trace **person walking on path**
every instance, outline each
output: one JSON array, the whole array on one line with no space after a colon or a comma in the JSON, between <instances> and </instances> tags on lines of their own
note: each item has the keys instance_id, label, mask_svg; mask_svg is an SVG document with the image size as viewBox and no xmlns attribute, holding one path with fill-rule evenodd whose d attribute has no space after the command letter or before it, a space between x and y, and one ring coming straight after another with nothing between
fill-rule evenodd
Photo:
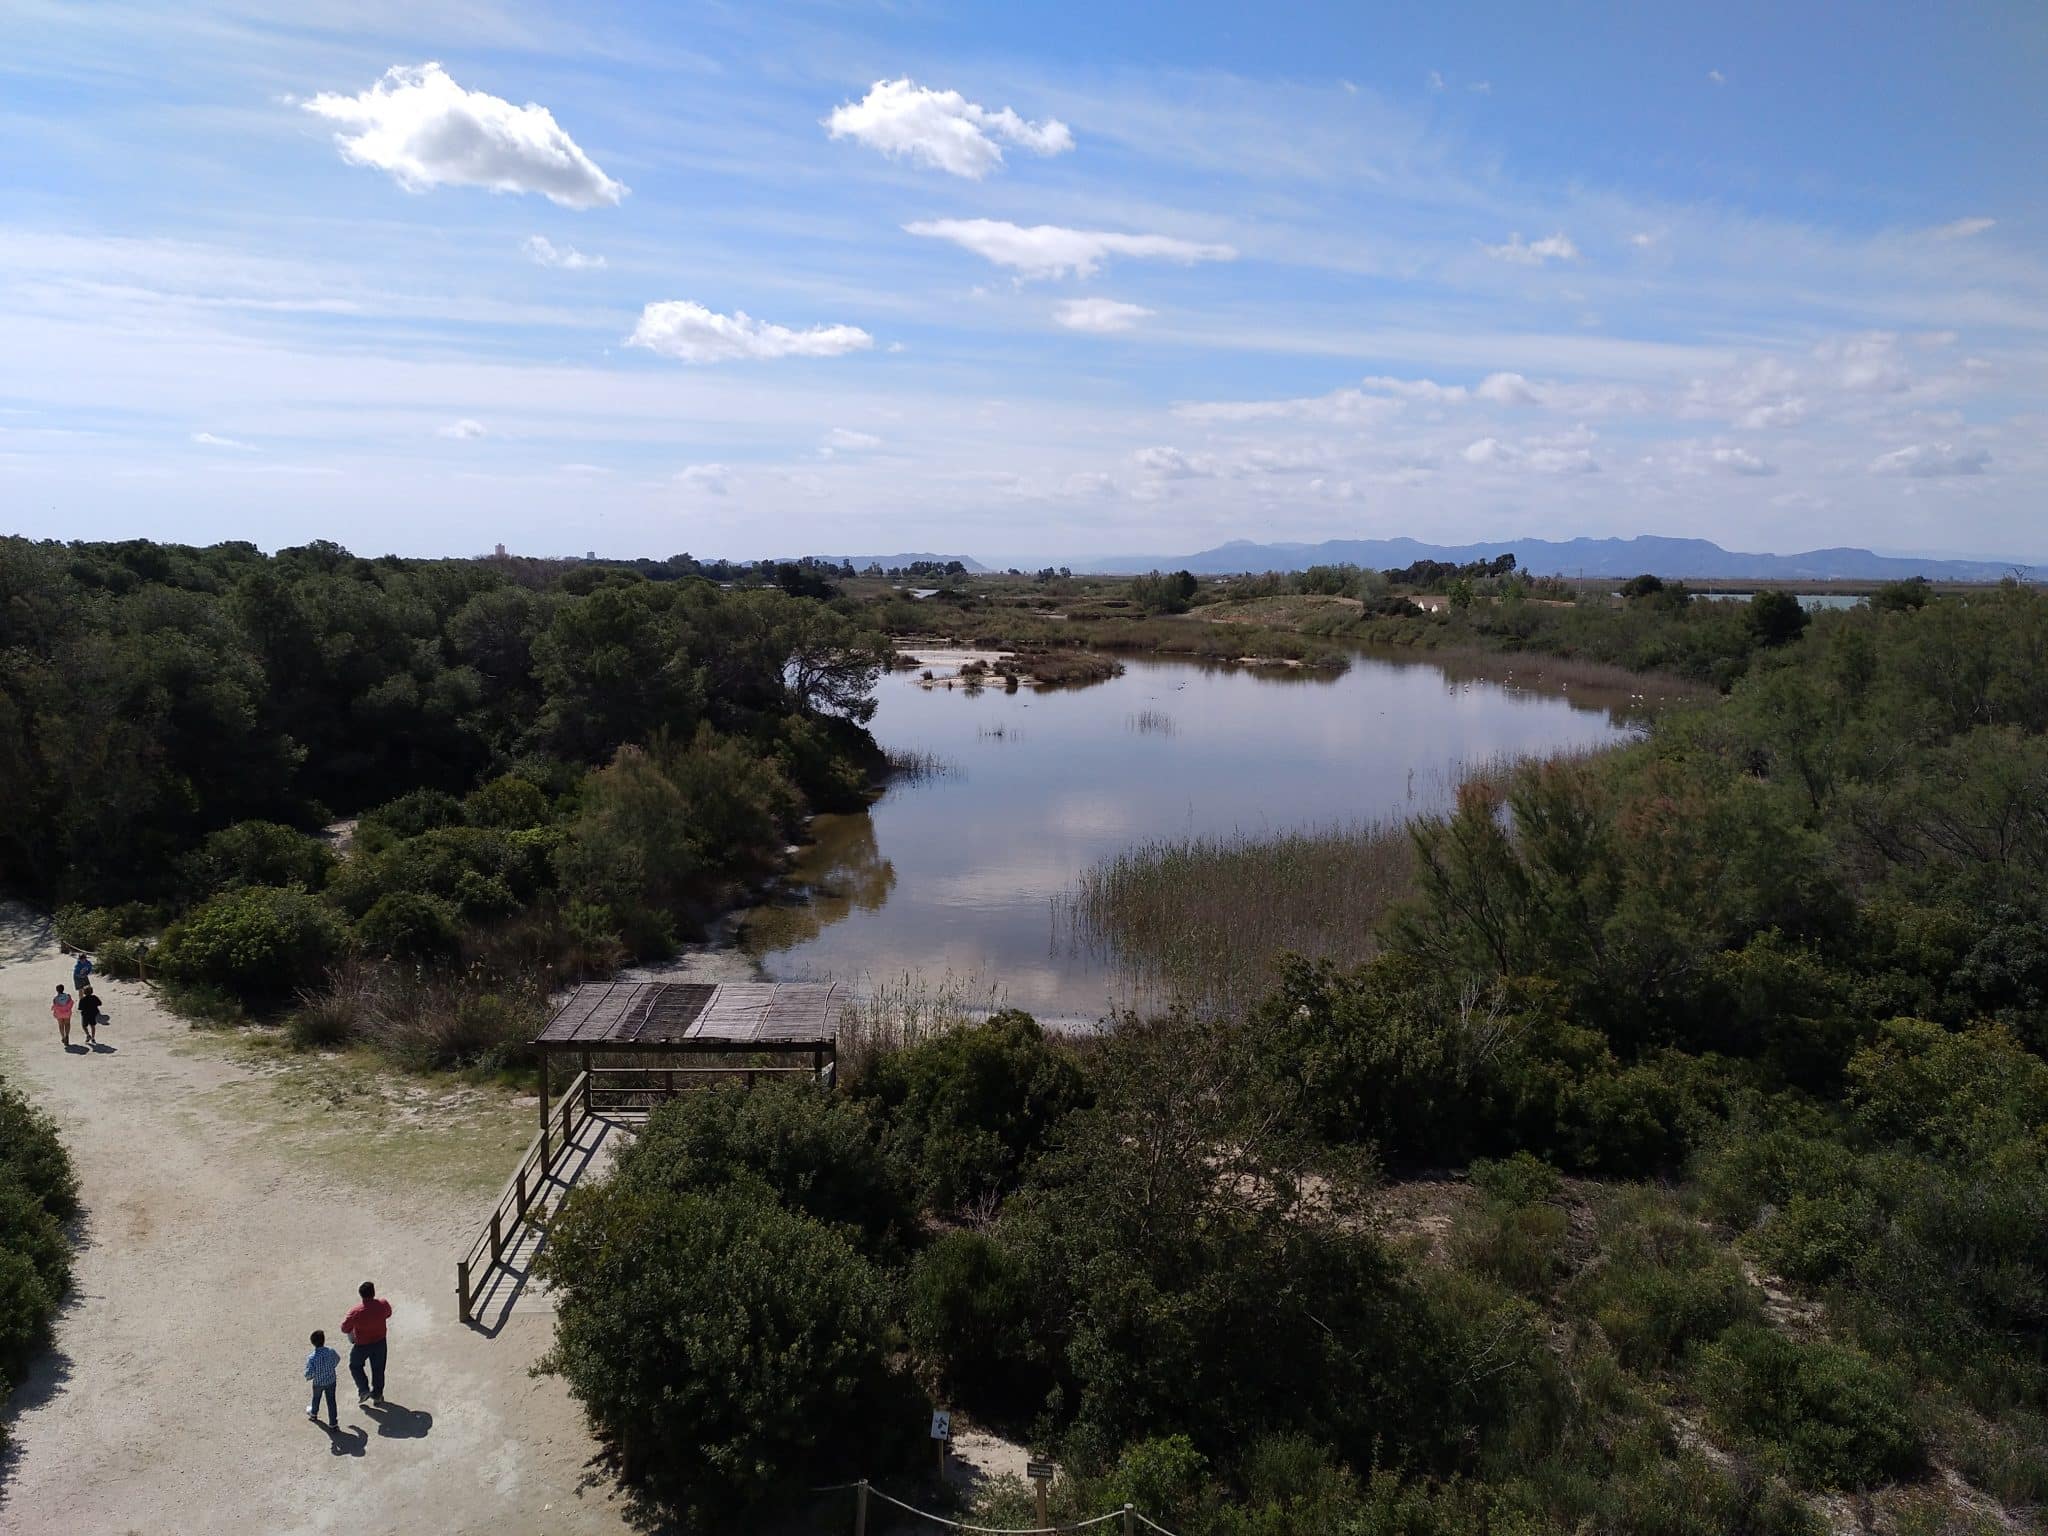
<instances>
[{"instance_id":1,"label":"person walking on path","mask_svg":"<svg viewBox=\"0 0 2048 1536\"><path fill-rule=\"evenodd\" d=\"M78 1014L83 1027L84 1038L88 1049L97 1045L97 1028L102 1016L101 1002L88 984L83 984L76 1000Z\"/></svg>"},{"instance_id":2,"label":"person walking on path","mask_svg":"<svg viewBox=\"0 0 2048 1536\"><path fill-rule=\"evenodd\" d=\"M365 1280L359 1288L360 1302L348 1312L342 1323L342 1332L351 1342L349 1369L358 1391L360 1404L372 1401L383 1406L387 1355L387 1323L393 1312L389 1302L376 1296L373 1282Z\"/></svg>"},{"instance_id":3,"label":"person walking on path","mask_svg":"<svg viewBox=\"0 0 2048 1536\"><path fill-rule=\"evenodd\" d=\"M328 1429L338 1431L338 1413L336 1405L336 1383L340 1360L339 1353L326 1345L324 1331L315 1329L310 1336L312 1350L304 1365L304 1377L312 1383L311 1402L307 1412L308 1421L318 1422L321 1399L324 1393L328 1412Z\"/></svg>"},{"instance_id":4,"label":"person walking on path","mask_svg":"<svg viewBox=\"0 0 2048 1536\"><path fill-rule=\"evenodd\" d=\"M50 1010L57 1023L63 1048L68 1051L70 1044L70 1027L75 1001L59 982Z\"/></svg>"},{"instance_id":5,"label":"person walking on path","mask_svg":"<svg viewBox=\"0 0 2048 1536\"><path fill-rule=\"evenodd\" d=\"M88 990L90 977L94 968L90 957L81 951L75 963L73 973L73 990L82 993Z\"/></svg>"}]
</instances>

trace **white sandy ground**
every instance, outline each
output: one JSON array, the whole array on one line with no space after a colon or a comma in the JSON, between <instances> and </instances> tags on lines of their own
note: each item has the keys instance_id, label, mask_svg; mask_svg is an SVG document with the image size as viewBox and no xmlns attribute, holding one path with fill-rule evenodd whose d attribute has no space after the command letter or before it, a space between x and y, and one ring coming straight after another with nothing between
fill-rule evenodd
<instances>
[{"instance_id":1,"label":"white sandy ground","mask_svg":"<svg viewBox=\"0 0 2048 1536\"><path fill-rule=\"evenodd\" d=\"M80 1172L85 1210L74 1293L48 1352L7 1406L16 1447L0 1474L0 1532L30 1536L292 1536L319 1532L515 1535L633 1530L624 1501L591 1462L596 1450L561 1383L527 1375L553 1333L545 1298L525 1294L495 1339L457 1321L452 1270L510 1168L519 1132L504 1105L481 1105L506 1153L495 1175L489 1153L467 1172L423 1174L421 1160L445 1154L445 1143L386 1114L369 1129L354 1101L287 1105L284 1074L263 1071L247 1054L164 1013L141 985L108 980L97 986L114 1021L101 1034L113 1051L91 1056L61 1052L47 1000L71 969L44 927L20 908L0 907L0 1058L11 1081L53 1116ZM365 1277L393 1302L387 1413L360 1411L345 1369L339 1383L342 1433L334 1438L306 1421L301 1367L314 1326L347 1353L337 1325Z\"/></svg>"}]
</instances>

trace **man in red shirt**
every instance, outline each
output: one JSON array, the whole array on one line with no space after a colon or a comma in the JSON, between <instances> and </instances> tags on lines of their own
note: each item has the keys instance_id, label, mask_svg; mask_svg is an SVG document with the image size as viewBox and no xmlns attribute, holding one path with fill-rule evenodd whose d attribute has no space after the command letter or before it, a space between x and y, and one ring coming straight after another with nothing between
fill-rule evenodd
<instances>
[{"instance_id":1,"label":"man in red shirt","mask_svg":"<svg viewBox=\"0 0 2048 1536\"><path fill-rule=\"evenodd\" d=\"M389 1302L377 1297L373 1283L366 1280L359 1288L360 1301L343 1318L341 1330L350 1343L349 1370L358 1390L358 1405L371 1401L383 1406L387 1351L386 1325L393 1312Z\"/></svg>"}]
</instances>

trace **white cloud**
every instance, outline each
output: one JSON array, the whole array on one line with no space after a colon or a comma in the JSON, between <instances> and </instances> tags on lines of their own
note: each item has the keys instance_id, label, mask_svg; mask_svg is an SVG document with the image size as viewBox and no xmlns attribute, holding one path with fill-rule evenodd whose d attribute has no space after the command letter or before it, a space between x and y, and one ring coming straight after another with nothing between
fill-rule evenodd
<instances>
[{"instance_id":1,"label":"white cloud","mask_svg":"<svg viewBox=\"0 0 2048 1536\"><path fill-rule=\"evenodd\" d=\"M1522 467L1547 475L1567 475L1597 473L1600 467L1589 445L1592 435L1582 429L1552 437L1526 439L1518 446L1490 436L1472 442L1460 453L1466 462L1479 466Z\"/></svg>"},{"instance_id":2,"label":"white cloud","mask_svg":"<svg viewBox=\"0 0 2048 1536\"><path fill-rule=\"evenodd\" d=\"M1446 386L1429 379L1406 380L1387 376L1369 376L1360 381L1365 389L1427 403L1456 403L1465 400L1469 393L1464 386Z\"/></svg>"},{"instance_id":3,"label":"white cloud","mask_svg":"<svg viewBox=\"0 0 2048 1536\"><path fill-rule=\"evenodd\" d=\"M443 438L458 440L473 440L483 438L489 434L483 423L473 419L463 418L437 428L437 435Z\"/></svg>"},{"instance_id":4,"label":"white cloud","mask_svg":"<svg viewBox=\"0 0 2048 1536\"><path fill-rule=\"evenodd\" d=\"M1481 465L1510 463L1517 457L1516 451L1495 437L1486 437L1469 444L1462 452L1462 456L1467 462Z\"/></svg>"},{"instance_id":5,"label":"white cloud","mask_svg":"<svg viewBox=\"0 0 2048 1536\"><path fill-rule=\"evenodd\" d=\"M1925 478L1982 474L1991 457L1983 449L1959 449L1946 441L1906 447L1880 455L1869 466L1871 473Z\"/></svg>"},{"instance_id":6,"label":"white cloud","mask_svg":"<svg viewBox=\"0 0 2048 1536\"><path fill-rule=\"evenodd\" d=\"M1444 77L1440 71L1430 70L1428 77L1428 86L1433 91L1444 91L1446 84Z\"/></svg>"},{"instance_id":7,"label":"white cloud","mask_svg":"<svg viewBox=\"0 0 2048 1536\"><path fill-rule=\"evenodd\" d=\"M979 179L1004 162L999 139L1045 156L1073 150L1075 141L1066 125L1054 119L1032 124L1007 107L993 111L967 100L958 91L925 89L907 78L876 82L862 101L837 106L824 123L832 139L851 138L892 158L905 158L966 178Z\"/></svg>"},{"instance_id":8,"label":"white cloud","mask_svg":"<svg viewBox=\"0 0 2048 1536\"><path fill-rule=\"evenodd\" d=\"M1356 83L1348 79L1341 79L1339 83L1346 93L1354 96L1358 94L1359 88Z\"/></svg>"},{"instance_id":9,"label":"white cloud","mask_svg":"<svg viewBox=\"0 0 2048 1536\"><path fill-rule=\"evenodd\" d=\"M1524 459L1529 467L1542 473L1563 475L1597 473L1601 469L1591 450L1586 448L1544 448L1530 451Z\"/></svg>"},{"instance_id":10,"label":"white cloud","mask_svg":"<svg viewBox=\"0 0 2048 1536\"><path fill-rule=\"evenodd\" d=\"M1496 404L1511 405L1532 405L1541 403L1542 397L1536 387L1519 373L1498 372L1488 376L1477 386L1475 393L1480 398Z\"/></svg>"},{"instance_id":11,"label":"white cloud","mask_svg":"<svg viewBox=\"0 0 2048 1536\"><path fill-rule=\"evenodd\" d=\"M832 357L871 347L873 338L863 329L843 324L816 326L802 331L753 319L741 310L728 317L689 301L665 301L647 304L626 344L645 348L686 363L704 364L743 359L776 359L790 357Z\"/></svg>"},{"instance_id":12,"label":"white cloud","mask_svg":"<svg viewBox=\"0 0 2048 1536\"><path fill-rule=\"evenodd\" d=\"M567 270L603 269L607 263L603 255L585 254L573 246L557 247L543 235L533 235L524 242L522 248L530 260L542 266Z\"/></svg>"},{"instance_id":13,"label":"white cloud","mask_svg":"<svg viewBox=\"0 0 2048 1536\"><path fill-rule=\"evenodd\" d=\"M1749 450L1738 446L1717 446L1707 450L1706 461L1715 468L1731 473L1750 476L1768 476L1777 473L1776 468Z\"/></svg>"},{"instance_id":14,"label":"white cloud","mask_svg":"<svg viewBox=\"0 0 2048 1536\"><path fill-rule=\"evenodd\" d=\"M1173 407L1175 414L1187 419L1206 422L1239 423L1267 420L1297 420L1355 423L1380 419L1399 413L1403 406L1399 399L1355 389L1342 389L1321 396L1276 400L1201 402L1182 402Z\"/></svg>"},{"instance_id":15,"label":"white cloud","mask_svg":"<svg viewBox=\"0 0 2048 1536\"><path fill-rule=\"evenodd\" d=\"M482 91L465 91L435 62L419 66L395 66L370 88L352 97L326 91L301 104L307 110L343 126L336 140L346 161L387 171L408 191L420 192L437 185L477 186L500 192L536 192L561 205L581 209L618 204L629 189L605 174L557 123L547 108L531 103L521 108Z\"/></svg>"},{"instance_id":16,"label":"white cloud","mask_svg":"<svg viewBox=\"0 0 2048 1536\"><path fill-rule=\"evenodd\" d=\"M882 446L883 439L875 435L845 428L834 428L824 435L821 445L821 452L828 456L840 453L871 451Z\"/></svg>"},{"instance_id":17,"label":"white cloud","mask_svg":"<svg viewBox=\"0 0 2048 1536\"><path fill-rule=\"evenodd\" d=\"M1084 298L1065 301L1055 307L1055 318L1059 324L1070 329L1094 333L1130 332L1140 320L1153 316L1154 310L1135 304L1103 298Z\"/></svg>"},{"instance_id":18,"label":"white cloud","mask_svg":"<svg viewBox=\"0 0 2048 1536\"><path fill-rule=\"evenodd\" d=\"M253 445L239 440L202 431L191 434L191 442L200 446L246 452L255 452Z\"/></svg>"},{"instance_id":19,"label":"white cloud","mask_svg":"<svg viewBox=\"0 0 2048 1536\"><path fill-rule=\"evenodd\" d=\"M1049 225L1023 227L1009 222L985 219L916 221L903 227L912 235L949 240L999 266L1011 267L1027 277L1092 276L1110 255L1165 260L1188 266L1203 260L1232 261L1238 253L1228 245L1195 242L1162 235L1083 230Z\"/></svg>"},{"instance_id":20,"label":"white cloud","mask_svg":"<svg viewBox=\"0 0 2048 1536\"><path fill-rule=\"evenodd\" d=\"M1649 250L1661 245L1666 237L1664 231L1638 231L1628 236L1628 243L1640 250Z\"/></svg>"},{"instance_id":21,"label":"white cloud","mask_svg":"<svg viewBox=\"0 0 2048 1536\"><path fill-rule=\"evenodd\" d=\"M1722 85L1726 83L1726 76L1719 69L1710 69L1706 75L1708 81L1717 85Z\"/></svg>"},{"instance_id":22,"label":"white cloud","mask_svg":"<svg viewBox=\"0 0 2048 1536\"><path fill-rule=\"evenodd\" d=\"M1514 232L1506 244L1485 246L1487 254L1501 260L1523 265L1541 265L1549 259L1577 260L1580 254L1573 242L1561 232L1532 243L1524 243L1520 232Z\"/></svg>"},{"instance_id":23,"label":"white cloud","mask_svg":"<svg viewBox=\"0 0 2048 1536\"><path fill-rule=\"evenodd\" d=\"M708 495L726 496L731 486L731 472L725 464L715 462L688 466L674 475L674 482L688 490Z\"/></svg>"},{"instance_id":24,"label":"white cloud","mask_svg":"<svg viewBox=\"0 0 2048 1536\"><path fill-rule=\"evenodd\" d=\"M1992 218L1979 216L1962 218L1934 229L1928 232L1937 239L1950 240L1970 238L1994 228L1997 221Z\"/></svg>"},{"instance_id":25,"label":"white cloud","mask_svg":"<svg viewBox=\"0 0 2048 1536\"><path fill-rule=\"evenodd\" d=\"M1806 419L1808 408L1803 397L1789 397L1778 401L1757 405L1741 412L1735 419L1735 425L1751 429L1779 428L1796 425Z\"/></svg>"},{"instance_id":26,"label":"white cloud","mask_svg":"<svg viewBox=\"0 0 2048 1536\"><path fill-rule=\"evenodd\" d=\"M1132 456L1140 470L1163 479L1183 479L1204 476L1211 471L1198 465L1179 449L1166 446L1155 446L1137 450Z\"/></svg>"}]
</instances>

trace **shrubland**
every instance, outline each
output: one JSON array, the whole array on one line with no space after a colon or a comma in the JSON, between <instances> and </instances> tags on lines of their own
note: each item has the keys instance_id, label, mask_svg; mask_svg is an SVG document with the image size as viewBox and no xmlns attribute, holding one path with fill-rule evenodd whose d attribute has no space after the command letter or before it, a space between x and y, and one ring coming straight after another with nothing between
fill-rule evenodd
<instances>
[{"instance_id":1,"label":"shrubland","mask_svg":"<svg viewBox=\"0 0 2048 1536\"><path fill-rule=\"evenodd\" d=\"M1824 615L1754 648L1722 701L1662 716L1642 742L1610 754L1496 774L1412 829L1412 880L1358 940L1366 960L1289 959L1262 1000L1050 1038L1014 1015L886 1035L865 1025L841 1092L785 1085L755 1091L762 1132L738 1133L734 1097L692 1094L658 1112L648 1140L658 1162L572 1198L564 1228L607 1247L558 1256L565 1339L631 1305L575 1280L644 1263L651 1295L730 1270L744 1306L716 1318L662 1313L679 1372L737 1327L804 1382L777 1386L821 1425L869 1405L828 1454L771 1411L737 1431L708 1403L675 1424L666 1498L745 1501L852 1475L913 1491L923 1407L936 1399L1061 1460L1053 1516L1066 1521L1130 1501L1179 1533L1753 1532L2018 1530L2038 1524L2048 1489L2048 915L2047 599L2011 588ZM826 1337L758 1282L746 1243L664 1249L683 1218L738 1235L742 1208L842 1307ZM572 1350L557 1361L585 1402L626 1404L623 1355ZM978 1496L984 1523L1027 1522L1028 1490L999 1482ZM821 1202L813 1148L827 1146L855 1187ZM700 1445L733 1448L707 1470Z\"/></svg>"},{"instance_id":2,"label":"shrubland","mask_svg":"<svg viewBox=\"0 0 2048 1536\"><path fill-rule=\"evenodd\" d=\"M525 561L364 559L322 542L265 555L250 545L68 544L0 539L0 867L10 889L58 905L64 938L97 954L105 971L165 981L198 1014L288 1016L302 1041L397 1040L419 1061L493 1060L529 1031L534 986L663 953L772 867L808 812L863 804L882 762L865 726L888 648L813 567L705 567L687 557L626 567Z\"/></svg>"}]
</instances>

